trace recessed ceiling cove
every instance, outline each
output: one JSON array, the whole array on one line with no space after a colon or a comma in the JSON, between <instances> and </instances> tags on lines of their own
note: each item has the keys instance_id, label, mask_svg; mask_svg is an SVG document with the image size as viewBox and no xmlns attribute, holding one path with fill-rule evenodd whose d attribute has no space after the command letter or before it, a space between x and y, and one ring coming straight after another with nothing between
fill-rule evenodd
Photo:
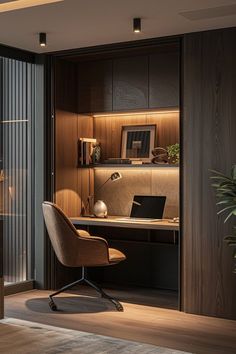
<instances>
[{"instance_id":1,"label":"recessed ceiling cove","mask_svg":"<svg viewBox=\"0 0 236 354\"><path fill-rule=\"evenodd\" d=\"M65 0L0 0L0 12L5 12L17 10L31 7L43 5L64 1Z\"/></svg>"},{"instance_id":2,"label":"recessed ceiling cove","mask_svg":"<svg viewBox=\"0 0 236 354\"><path fill-rule=\"evenodd\" d=\"M24 49L39 53L51 52L68 49L139 40L150 38L161 37L206 30L236 26L236 15L233 7L228 7L236 4L236 0L127 0L66 0L62 1L56 0L17 0L4 2L0 0L0 37L0 44ZM133 18L141 18L142 24L142 31L134 34L133 27ZM47 46L42 48L39 44L38 35L42 32L47 34ZM8 6L9 10L3 11L3 6Z\"/></svg>"},{"instance_id":3,"label":"recessed ceiling cove","mask_svg":"<svg viewBox=\"0 0 236 354\"><path fill-rule=\"evenodd\" d=\"M236 14L236 4L231 4L233 5L219 6L220 7L206 8L192 11L188 11L180 13L182 16L190 20L194 21L206 19L221 17L227 16L231 16Z\"/></svg>"}]
</instances>

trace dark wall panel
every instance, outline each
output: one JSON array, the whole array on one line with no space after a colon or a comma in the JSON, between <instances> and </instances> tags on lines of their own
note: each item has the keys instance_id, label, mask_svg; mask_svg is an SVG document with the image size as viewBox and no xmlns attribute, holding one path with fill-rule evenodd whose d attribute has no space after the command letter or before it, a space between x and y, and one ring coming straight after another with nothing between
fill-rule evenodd
<instances>
[{"instance_id":1,"label":"dark wall panel","mask_svg":"<svg viewBox=\"0 0 236 354\"><path fill-rule=\"evenodd\" d=\"M231 165L236 162L236 64L236 29L221 30L185 35L184 40L183 58L184 62L183 95L183 107L184 113L183 132L183 231L182 236L183 248L182 271L182 309L187 312L230 318L236 318L236 276L232 274L232 249L228 248L223 241L224 236L231 233L231 223L223 224L224 217L217 217L215 194L211 186L209 169L215 169L226 173L230 172Z\"/></svg>"},{"instance_id":2,"label":"dark wall panel","mask_svg":"<svg viewBox=\"0 0 236 354\"><path fill-rule=\"evenodd\" d=\"M175 51L168 51L150 55L149 60L149 108L172 107L179 107L179 50L176 49Z\"/></svg>"},{"instance_id":3,"label":"dark wall panel","mask_svg":"<svg viewBox=\"0 0 236 354\"><path fill-rule=\"evenodd\" d=\"M1 320L4 316L4 291L3 272L3 218L1 214L0 219L0 318ZM0 60L0 122L2 119L2 102L3 82L2 72L3 68L3 61L1 57ZM2 124L0 124L0 169L2 169L2 150L3 146L2 145L3 139L2 128ZM2 195L2 191L3 189L2 184L0 181L0 195ZM2 198L0 198L0 210L2 209L3 205Z\"/></svg>"},{"instance_id":4,"label":"dark wall panel","mask_svg":"<svg viewBox=\"0 0 236 354\"><path fill-rule=\"evenodd\" d=\"M78 94L77 96L78 112L86 113L87 112L106 112L112 111L112 60L99 60L97 61L81 62L78 66Z\"/></svg>"},{"instance_id":5,"label":"dark wall panel","mask_svg":"<svg viewBox=\"0 0 236 354\"><path fill-rule=\"evenodd\" d=\"M135 109L141 109L148 108L148 56L137 56L133 57L123 58L114 59L113 64L113 111Z\"/></svg>"}]
</instances>

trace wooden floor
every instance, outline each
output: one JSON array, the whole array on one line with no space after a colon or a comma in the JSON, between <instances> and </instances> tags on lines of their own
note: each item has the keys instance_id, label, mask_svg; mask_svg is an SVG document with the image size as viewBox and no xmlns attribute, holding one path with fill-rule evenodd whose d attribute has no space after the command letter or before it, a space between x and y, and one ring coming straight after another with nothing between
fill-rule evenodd
<instances>
[{"instance_id":1,"label":"wooden floor","mask_svg":"<svg viewBox=\"0 0 236 354\"><path fill-rule=\"evenodd\" d=\"M60 354L58 353L68 354L128 354L192 354L186 352L173 350L144 343L136 342L112 337L108 337L80 331L56 327L17 319L8 318L0 321L0 353L7 354Z\"/></svg>"},{"instance_id":2,"label":"wooden floor","mask_svg":"<svg viewBox=\"0 0 236 354\"><path fill-rule=\"evenodd\" d=\"M78 296L74 293L70 292L57 297L56 302L60 310L57 312L51 312L48 306L48 291L31 291L9 296L5 298L5 316L64 328L77 330L141 342L198 354L236 354L236 321L235 321L192 315L183 313L176 310L166 309L150 306L134 304L124 301L128 294L127 292L112 292L119 298L123 299L124 312L117 312L107 300L88 296L88 292L83 290L82 295Z\"/></svg>"}]
</instances>

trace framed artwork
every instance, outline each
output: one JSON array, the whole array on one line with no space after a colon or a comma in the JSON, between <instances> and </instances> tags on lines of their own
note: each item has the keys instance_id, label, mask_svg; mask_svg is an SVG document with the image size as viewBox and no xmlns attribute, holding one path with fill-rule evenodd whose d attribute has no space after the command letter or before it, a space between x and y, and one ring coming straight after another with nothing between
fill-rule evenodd
<instances>
[{"instance_id":1,"label":"framed artwork","mask_svg":"<svg viewBox=\"0 0 236 354\"><path fill-rule=\"evenodd\" d=\"M128 126L122 126L121 141L121 158L139 159L145 162L150 162L152 158L151 152L154 148L155 144L156 130L156 125L130 125Z\"/></svg>"}]
</instances>

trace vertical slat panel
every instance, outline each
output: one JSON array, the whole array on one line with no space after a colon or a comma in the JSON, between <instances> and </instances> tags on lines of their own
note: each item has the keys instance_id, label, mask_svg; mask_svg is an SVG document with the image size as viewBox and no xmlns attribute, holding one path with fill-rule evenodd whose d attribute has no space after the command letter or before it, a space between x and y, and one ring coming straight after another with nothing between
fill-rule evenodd
<instances>
[{"instance_id":1,"label":"vertical slat panel","mask_svg":"<svg viewBox=\"0 0 236 354\"><path fill-rule=\"evenodd\" d=\"M3 132L3 166L4 174L3 193L4 197L3 210L5 214L5 218L3 234L4 240L4 262L3 267L4 277L6 282L18 282L31 278L32 273L31 266L31 209L32 187L31 188L32 175L31 171L33 167L31 159L32 157L31 148L33 144L32 133L32 122L35 114L34 65L10 59L3 58L3 118L1 123Z\"/></svg>"},{"instance_id":2,"label":"vertical slat panel","mask_svg":"<svg viewBox=\"0 0 236 354\"><path fill-rule=\"evenodd\" d=\"M229 174L232 166L236 161L236 151L235 147L236 135L236 41L236 28L184 35L184 48L183 55L184 63L183 146L184 160L183 173L183 221L182 238L183 242L182 255L182 309L187 312L198 314L236 319L236 287L235 276L232 272L232 248L227 246L223 241L223 236L232 234L232 225L235 220L224 223L224 217L217 214L215 193L211 185L209 170L214 169Z\"/></svg>"}]
</instances>

